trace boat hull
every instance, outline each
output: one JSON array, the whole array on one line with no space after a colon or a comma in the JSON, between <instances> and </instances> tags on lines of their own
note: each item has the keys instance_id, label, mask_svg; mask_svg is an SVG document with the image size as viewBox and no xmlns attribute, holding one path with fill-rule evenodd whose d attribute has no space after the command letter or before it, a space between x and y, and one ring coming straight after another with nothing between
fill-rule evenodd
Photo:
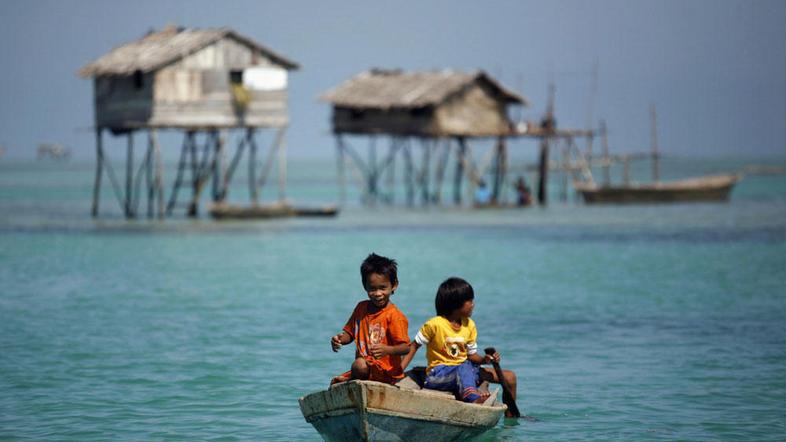
<instances>
[{"instance_id":1,"label":"boat hull","mask_svg":"<svg viewBox=\"0 0 786 442\"><path fill-rule=\"evenodd\" d=\"M694 202L723 202L728 201L731 190L739 179L739 175L718 175L720 176L707 177L656 184L629 186L599 186L584 184L577 184L576 188L587 204L630 204L653 203Z\"/></svg>"},{"instance_id":2,"label":"boat hull","mask_svg":"<svg viewBox=\"0 0 786 442\"><path fill-rule=\"evenodd\" d=\"M300 399L300 407L307 422L311 423L326 441L365 441L369 440L408 441L462 440L475 437L494 427L504 413L506 407L501 404L485 405L467 404L440 393L408 389L370 381L352 381L336 385L327 390L314 393Z\"/></svg>"}]
</instances>

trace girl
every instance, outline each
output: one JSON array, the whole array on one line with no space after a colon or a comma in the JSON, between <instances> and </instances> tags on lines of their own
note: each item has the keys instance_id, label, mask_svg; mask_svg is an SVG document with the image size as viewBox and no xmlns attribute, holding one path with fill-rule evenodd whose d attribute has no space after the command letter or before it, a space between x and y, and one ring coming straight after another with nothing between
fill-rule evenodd
<instances>
[{"instance_id":1,"label":"girl","mask_svg":"<svg viewBox=\"0 0 786 442\"><path fill-rule=\"evenodd\" d=\"M421 328L411 345L410 351L401 364L406 367L420 347L425 345L427 349L426 356L428 364L424 386L426 388L452 392L459 399L465 402L481 403L488 398L488 393L478 391L477 386L480 379L499 382L492 370L479 369L478 365L500 360L500 354L480 356L477 352L477 332L474 321L470 318L474 308L474 292L472 286L461 278L453 277L446 280L440 285L435 298L436 316L428 320ZM506 370L505 377L510 381L515 393L515 374Z\"/></svg>"}]
</instances>

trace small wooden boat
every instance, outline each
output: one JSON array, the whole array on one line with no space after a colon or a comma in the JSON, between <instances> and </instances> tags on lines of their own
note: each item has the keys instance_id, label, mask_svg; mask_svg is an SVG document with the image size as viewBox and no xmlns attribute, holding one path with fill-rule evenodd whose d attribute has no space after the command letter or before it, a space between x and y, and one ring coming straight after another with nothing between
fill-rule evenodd
<instances>
[{"instance_id":1,"label":"small wooden boat","mask_svg":"<svg viewBox=\"0 0 786 442\"><path fill-rule=\"evenodd\" d=\"M215 204L209 210L210 215L214 218L219 220L228 219L254 219L277 218L295 216L294 210L290 205L278 203L279 204L242 206L237 206L225 204Z\"/></svg>"},{"instance_id":2,"label":"small wooden boat","mask_svg":"<svg viewBox=\"0 0 786 442\"><path fill-rule=\"evenodd\" d=\"M311 207L294 207L290 205L282 203L265 205L238 206L223 204L216 204L211 207L209 212L212 217L219 220L228 219L259 219L289 217L297 216L314 217L329 217L336 216L339 210L337 206Z\"/></svg>"},{"instance_id":3,"label":"small wooden boat","mask_svg":"<svg viewBox=\"0 0 786 442\"><path fill-rule=\"evenodd\" d=\"M471 439L494 427L498 422L508 407L498 402L495 390L484 404L472 404L458 401L449 393L422 389L408 377L404 382L392 385L371 381L351 381L333 385L327 390L310 394L299 399L300 407L306 421L312 424L325 441L365 441L374 440L397 441L438 441ZM486 383L480 388L489 388Z\"/></svg>"},{"instance_id":4,"label":"small wooden boat","mask_svg":"<svg viewBox=\"0 0 786 442\"><path fill-rule=\"evenodd\" d=\"M649 203L686 202L717 202L727 201L731 190L741 177L737 174L727 174L694 178L675 181L640 184L602 186L592 183L581 182L573 183L576 189L588 204L626 204Z\"/></svg>"}]
</instances>

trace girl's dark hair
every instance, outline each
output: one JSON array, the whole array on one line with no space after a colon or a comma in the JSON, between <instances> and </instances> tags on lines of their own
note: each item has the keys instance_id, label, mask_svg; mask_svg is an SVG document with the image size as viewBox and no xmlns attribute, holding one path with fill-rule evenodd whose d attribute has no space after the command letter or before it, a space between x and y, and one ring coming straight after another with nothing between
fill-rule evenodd
<instances>
[{"instance_id":1,"label":"girl's dark hair","mask_svg":"<svg viewBox=\"0 0 786 442\"><path fill-rule=\"evenodd\" d=\"M363 262L360 267L360 271L364 287L366 286L369 276L373 273L375 273L386 276L392 285L397 283L397 264L395 260L391 259L371 253Z\"/></svg>"},{"instance_id":2,"label":"girl's dark hair","mask_svg":"<svg viewBox=\"0 0 786 442\"><path fill-rule=\"evenodd\" d=\"M474 292L472 287L468 282L461 278L455 277L451 277L442 282L439 287L435 299L435 304L437 315L446 317L456 310L462 307L466 301L474 299Z\"/></svg>"}]
</instances>

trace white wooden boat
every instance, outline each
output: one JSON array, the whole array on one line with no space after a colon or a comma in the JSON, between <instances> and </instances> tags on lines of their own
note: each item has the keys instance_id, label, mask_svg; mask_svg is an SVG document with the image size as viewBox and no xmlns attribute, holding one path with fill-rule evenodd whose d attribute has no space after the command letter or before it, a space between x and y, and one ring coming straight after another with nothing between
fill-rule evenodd
<instances>
[{"instance_id":1,"label":"white wooden boat","mask_svg":"<svg viewBox=\"0 0 786 442\"><path fill-rule=\"evenodd\" d=\"M351 381L334 385L326 390L310 394L299 399L300 407L306 421L312 424L325 441L369 441L373 440L396 441L446 441L471 439L494 427L508 407L497 401L495 390L484 404L469 404L455 399L452 394L431 390L421 389L415 382L405 378L410 381L392 385L371 381ZM489 388L485 382L481 388Z\"/></svg>"},{"instance_id":2,"label":"white wooden boat","mask_svg":"<svg viewBox=\"0 0 786 442\"><path fill-rule=\"evenodd\" d=\"M575 188L583 197L587 204L626 204L649 203L684 202L727 201L731 190L741 177L737 174L727 174L664 182L634 185L600 186L594 183L578 182L574 183Z\"/></svg>"}]
</instances>

